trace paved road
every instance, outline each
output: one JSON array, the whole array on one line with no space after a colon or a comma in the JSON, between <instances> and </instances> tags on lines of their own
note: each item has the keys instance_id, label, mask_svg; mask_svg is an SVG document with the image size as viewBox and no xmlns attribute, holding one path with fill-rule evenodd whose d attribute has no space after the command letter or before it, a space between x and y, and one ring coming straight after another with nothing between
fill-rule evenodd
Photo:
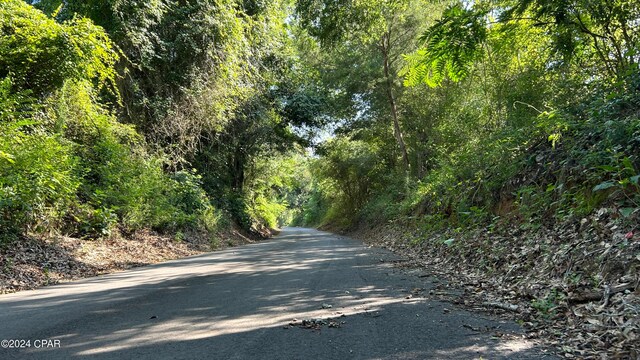
<instances>
[{"instance_id":1,"label":"paved road","mask_svg":"<svg viewBox=\"0 0 640 360\"><path fill-rule=\"evenodd\" d=\"M70 283L7 295L0 295L0 339L22 339L32 341L28 349L0 349L0 359L26 358L65 359L90 355L106 359L451 359L481 358L486 359L551 358L523 340L494 337L496 331L517 333L520 329L515 325L457 309L450 304L429 298L428 291L436 285L429 279L391 265L399 259L387 251L367 247L357 241L310 229L288 228L273 240ZM307 319L333 319L338 328L319 323L317 330L288 325L294 318L300 321ZM425 288L424 292L409 296L415 288ZM43 342L38 339L59 340L59 348L56 342Z\"/></svg>"}]
</instances>

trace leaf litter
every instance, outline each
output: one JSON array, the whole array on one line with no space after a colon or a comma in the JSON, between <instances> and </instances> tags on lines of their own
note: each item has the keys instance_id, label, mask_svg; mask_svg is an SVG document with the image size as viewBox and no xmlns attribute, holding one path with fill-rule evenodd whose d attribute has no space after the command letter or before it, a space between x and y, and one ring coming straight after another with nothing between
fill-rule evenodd
<instances>
[{"instance_id":1,"label":"leaf litter","mask_svg":"<svg viewBox=\"0 0 640 360\"><path fill-rule=\"evenodd\" d=\"M108 239L88 240L63 236L48 238L26 237L0 247L0 294L15 292L82 278L94 276L203 253L215 249L252 242L252 240L234 230L218 234L219 238L215 244L210 238L193 233L184 241L178 241L168 236L164 236L148 231L140 231L125 237L116 234Z\"/></svg>"},{"instance_id":2,"label":"leaf litter","mask_svg":"<svg viewBox=\"0 0 640 360\"><path fill-rule=\"evenodd\" d=\"M543 224L539 227L513 226L517 219L503 219L495 227L470 230L464 235L454 230L434 232L424 231L409 223L394 223L357 230L351 235L372 245L384 247L410 260L399 266L423 268L431 275L446 279L449 283L438 283L428 294L476 310L488 311L517 321L525 327L528 338L540 340L554 347L559 354L567 358L592 359L640 359L640 220L637 212L624 219L618 218L616 208L603 208L582 219L572 218L559 223ZM455 238L456 242L445 244L441 240Z\"/></svg>"}]
</instances>

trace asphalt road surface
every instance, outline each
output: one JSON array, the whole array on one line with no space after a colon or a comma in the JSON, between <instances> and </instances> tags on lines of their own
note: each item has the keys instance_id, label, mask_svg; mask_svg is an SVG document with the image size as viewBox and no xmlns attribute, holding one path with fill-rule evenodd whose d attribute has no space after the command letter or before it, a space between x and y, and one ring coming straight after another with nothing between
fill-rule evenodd
<instances>
[{"instance_id":1,"label":"asphalt road surface","mask_svg":"<svg viewBox=\"0 0 640 360\"><path fill-rule=\"evenodd\" d=\"M107 359L474 359L551 359L550 355L518 336L520 329L516 324L494 319L487 315L468 312L434 298L428 293L437 283L417 270L407 270L394 266L400 259L388 251L367 247L358 241L311 229L286 228L277 239L122 272L8 295L0 295L0 339L4 340L0 349L0 359L65 359L88 356ZM509 333L515 335L497 337L496 333ZM19 349L5 346L25 346Z\"/></svg>"}]
</instances>

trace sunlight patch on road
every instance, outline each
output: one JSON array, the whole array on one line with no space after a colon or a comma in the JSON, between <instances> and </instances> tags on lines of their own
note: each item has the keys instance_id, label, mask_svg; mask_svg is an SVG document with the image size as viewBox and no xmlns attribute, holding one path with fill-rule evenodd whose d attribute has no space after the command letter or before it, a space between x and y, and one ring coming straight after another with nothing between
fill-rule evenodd
<instances>
[{"instance_id":1,"label":"sunlight patch on road","mask_svg":"<svg viewBox=\"0 0 640 360\"><path fill-rule=\"evenodd\" d=\"M259 313L227 319L222 316L213 318L191 317L180 317L145 328L136 328L97 337L88 342L78 343L74 347L91 349L79 351L76 355L93 355L124 350L137 347L158 345L166 342L187 341L197 340L232 334L255 331L261 329L286 326L294 319L338 318L342 315L349 316L382 310L387 305L403 303L410 306L426 300L413 299L409 301L402 297L375 296L384 290L369 286L358 289L354 289L355 296L346 296L329 299L323 296L312 297L306 296L295 297L288 302L276 306L261 308ZM332 309L309 309L309 304L321 304L332 300L333 304ZM308 310L290 311L305 306ZM369 294L364 299L359 296ZM289 311L283 311L286 306Z\"/></svg>"},{"instance_id":2,"label":"sunlight patch on road","mask_svg":"<svg viewBox=\"0 0 640 360\"><path fill-rule=\"evenodd\" d=\"M495 346L480 345L476 344L469 346L437 351L433 355L437 358L456 359L460 358L469 359L482 359L482 354L493 353L497 353L503 356L507 356L530 349L534 348L534 343L523 339L500 339L500 342L495 344Z\"/></svg>"}]
</instances>

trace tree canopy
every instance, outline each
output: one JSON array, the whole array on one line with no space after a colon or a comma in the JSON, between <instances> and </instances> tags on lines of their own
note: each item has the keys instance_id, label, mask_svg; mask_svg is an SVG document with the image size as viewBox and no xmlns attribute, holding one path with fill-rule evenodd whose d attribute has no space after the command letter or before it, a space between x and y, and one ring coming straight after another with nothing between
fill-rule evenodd
<instances>
[{"instance_id":1,"label":"tree canopy","mask_svg":"<svg viewBox=\"0 0 640 360\"><path fill-rule=\"evenodd\" d=\"M529 276L542 258L549 275L555 261L571 262L574 255L585 259L580 268L570 266L530 305L545 316L552 316L558 303L586 279L605 286L604 277L585 264L597 237L606 248L602 260L618 254L628 269L610 271L608 276L637 284L637 247L633 247L640 211L640 2L633 0L146 0L1 0L0 5L0 249L30 237L50 238L60 235L97 240L151 229L180 241L197 236L217 244L220 232L244 231L266 236L277 227L292 224L343 230L376 228L414 236L401 248L429 249L431 257L473 263L474 271L503 270L505 280L514 268ZM614 346L603 350L610 357L631 357L632 332L627 330ZM607 340L592 345L612 344L614 335L607 331ZM559 228L562 236L546 236Z\"/></svg>"},{"instance_id":2,"label":"tree canopy","mask_svg":"<svg viewBox=\"0 0 640 360\"><path fill-rule=\"evenodd\" d=\"M2 127L0 155L1 215L12 236L52 228L82 236L99 237L117 228L128 230L149 227L162 231L204 231L228 222L258 231L287 222L356 224L363 219L420 216L430 225L492 219L503 202L515 202L521 214L550 202L554 216L589 212L598 204L613 200L622 209L637 209L638 22L640 8L634 1L538 0L442 1L411 0L341 1L156 0L143 2L130 0L10 0L0 3L0 123ZM565 170L579 163L581 171Z\"/></svg>"}]
</instances>

